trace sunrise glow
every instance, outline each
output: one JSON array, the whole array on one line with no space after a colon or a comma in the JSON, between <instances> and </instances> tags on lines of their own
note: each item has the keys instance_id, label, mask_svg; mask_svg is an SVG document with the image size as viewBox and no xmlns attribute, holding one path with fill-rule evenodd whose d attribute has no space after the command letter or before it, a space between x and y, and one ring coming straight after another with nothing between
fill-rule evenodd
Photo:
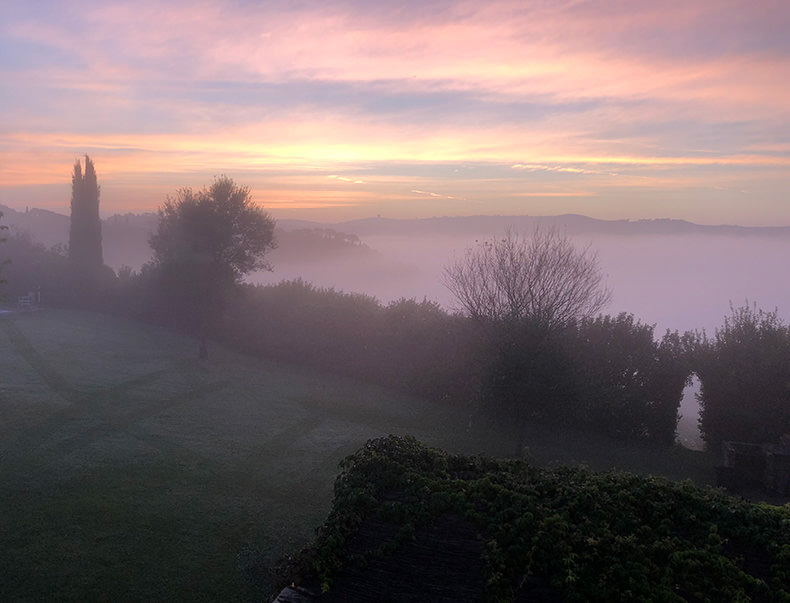
<instances>
[{"instance_id":1,"label":"sunrise glow","mask_svg":"<svg viewBox=\"0 0 790 603\"><path fill-rule=\"evenodd\" d=\"M257 200L279 216L332 220L377 215L413 217L437 215L582 213L600 218L682 218L704 223L790 224L790 5L780 2L553 2L329 3L299 5L283 2L144 2L6 3L0 9L0 62L3 118L0 130L0 203L15 208L34 206L65 212L68 208L71 165L84 152L93 156L102 188L102 212L151 211L179 188L204 186L217 174L227 174L254 190Z\"/></svg>"}]
</instances>

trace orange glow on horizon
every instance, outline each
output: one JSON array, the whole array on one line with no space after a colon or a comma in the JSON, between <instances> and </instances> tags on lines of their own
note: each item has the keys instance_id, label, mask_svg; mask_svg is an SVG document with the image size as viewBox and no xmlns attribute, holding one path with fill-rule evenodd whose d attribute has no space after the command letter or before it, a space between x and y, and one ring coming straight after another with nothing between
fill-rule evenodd
<instances>
[{"instance_id":1,"label":"orange glow on horizon","mask_svg":"<svg viewBox=\"0 0 790 603\"><path fill-rule=\"evenodd\" d=\"M790 223L787 186L790 176L790 50L784 34L790 24L790 8L779 2L761 8L736 3L723 11L718 1L651 3L522 2L506 0L477 3L450 0L438 11L408 1L399 8L341 3L246 3L243 11L227 0L194 3L141 0L132 4L108 0L77 12L61 0L50 3L17 3L0 23L7 65L2 67L4 123L0 137L0 204L63 206L51 197L67 197L73 161L87 152L95 160L106 211L152 209L181 187L204 187L215 175L226 174L249 187L270 207L368 212L526 212L555 207L598 214L661 215L667 211L732 215L745 222L753 211Z\"/></svg>"},{"instance_id":2,"label":"orange glow on horizon","mask_svg":"<svg viewBox=\"0 0 790 603\"><path fill-rule=\"evenodd\" d=\"M668 167L715 166L790 167L790 157L783 155L738 154L715 156L661 156L573 154L557 154L555 150L542 152L522 144L514 150L511 139L481 150L478 146L483 141L474 136L454 138L430 138L419 140L393 140L391 145L383 146L360 140L338 143L296 143L283 141L264 146L247 140L219 136L107 135L95 136L61 133L43 135L19 134L6 136L20 151L0 153L2 186L26 186L69 182L72 163L86 151L99 162L100 174L105 180L139 180L139 186L145 186L146 174L170 174L175 181L178 174L201 173L223 173L233 171L265 173L285 169L296 170L309 178L311 174L322 174L327 178L344 165L395 161L431 163L475 161L507 164L516 171L551 169L581 174L595 173L578 166L609 166L614 169L632 166L660 169ZM33 150L39 147L50 149L43 153ZM354 177L353 184L363 184L363 180Z\"/></svg>"}]
</instances>

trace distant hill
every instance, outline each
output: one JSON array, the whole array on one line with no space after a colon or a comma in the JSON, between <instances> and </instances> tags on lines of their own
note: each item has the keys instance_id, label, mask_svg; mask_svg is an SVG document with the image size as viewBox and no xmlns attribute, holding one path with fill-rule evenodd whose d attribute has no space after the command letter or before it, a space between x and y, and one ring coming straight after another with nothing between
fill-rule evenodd
<instances>
[{"instance_id":1,"label":"distant hill","mask_svg":"<svg viewBox=\"0 0 790 603\"><path fill-rule=\"evenodd\" d=\"M32 234L37 241L48 247L60 243L68 242L70 217L52 211L34 208L24 211L18 211L0 204L0 210L3 214L0 223L14 229Z\"/></svg>"},{"instance_id":2,"label":"distant hill","mask_svg":"<svg viewBox=\"0 0 790 603\"><path fill-rule=\"evenodd\" d=\"M102 221L102 241L104 262L116 269L125 264L137 268L150 259L151 251L148 245L148 237L156 228L158 216L154 213L136 214L129 213L120 215L114 215ZM2 223L14 230L30 233L36 241L48 247L55 245L68 243L70 222L69 216L46 210L32 208L23 212L0 205L0 209L3 213Z\"/></svg>"},{"instance_id":3,"label":"distant hill","mask_svg":"<svg viewBox=\"0 0 790 603\"><path fill-rule=\"evenodd\" d=\"M393 219L377 217L331 224L313 223L313 227L328 226L363 237L383 235L405 236L446 235L491 235L500 233L509 228L523 231L530 230L540 223L561 228L569 234L632 235L679 235L702 234L712 235L790 237L790 226L762 227L748 227L733 225L701 225L683 220L668 219L616 220L603 220L575 214L565 214L554 216L507 216L489 215L454 217L438 217L419 219ZM300 227L305 228L309 224L299 220ZM279 224L285 228L289 221L283 220Z\"/></svg>"},{"instance_id":4,"label":"distant hill","mask_svg":"<svg viewBox=\"0 0 790 603\"><path fill-rule=\"evenodd\" d=\"M279 246L271 254L271 261L277 265L290 264L297 262L318 262L334 259L362 258L374 255L374 251L362 242L357 235L341 232L329 226L303 221L292 221L284 228L279 222L275 234ZM117 269L124 265L137 269L152 258L148 238L157 229L158 215L152 212L141 214L116 214L102 221L102 241L105 264ZM69 216L47 210L31 209L21 212L0 204L0 210L3 214L2 223L12 229L30 233L36 241L48 247L68 243L70 220Z\"/></svg>"},{"instance_id":5,"label":"distant hill","mask_svg":"<svg viewBox=\"0 0 790 603\"><path fill-rule=\"evenodd\" d=\"M271 252L271 260L274 266L297 262L319 262L331 259L341 260L354 258L358 259L375 255L375 251L363 243L357 235L344 233L327 227L287 229L279 226L279 221L275 233L278 247Z\"/></svg>"},{"instance_id":6,"label":"distant hill","mask_svg":"<svg viewBox=\"0 0 790 603\"><path fill-rule=\"evenodd\" d=\"M790 237L790 226L749 227L734 225L702 225L675 219L603 220L576 214L564 214L553 216L511 216L489 215L403 219L375 217L335 223L287 219L276 220L280 238L280 250L276 254L287 260L291 259L293 244L304 244L307 239L317 239L309 245L324 253L331 247L356 247L358 251L369 250L361 239L368 236L496 235L509 228L527 232L539 224L555 226L571 235L586 234L643 236L648 235L694 235L698 234L727 236ZM156 230L157 214L150 212L141 214L117 214L103 220L103 242L106 262L112 266L124 262L130 265L139 265L151 257L147 239ZM47 246L68 242L69 217L52 211L34 208L22 212L0 204L3 224L32 234L36 240ZM303 250L295 253L303 260L307 254ZM295 238L283 233L299 233Z\"/></svg>"}]
</instances>

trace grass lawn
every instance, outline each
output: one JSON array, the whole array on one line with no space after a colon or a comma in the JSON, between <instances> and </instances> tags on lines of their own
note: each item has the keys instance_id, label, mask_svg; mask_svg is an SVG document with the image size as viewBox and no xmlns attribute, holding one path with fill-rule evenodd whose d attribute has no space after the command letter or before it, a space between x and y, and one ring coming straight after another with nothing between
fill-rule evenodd
<instances>
[{"instance_id":1,"label":"grass lawn","mask_svg":"<svg viewBox=\"0 0 790 603\"><path fill-rule=\"evenodd\" d=\"M195 341L154 327L97 314L51 310L0 315L0 485L3 503L0 515L0 600L33 599L171 600L176 599L261 600L268 591L266 568L281 556L305 546L329 511L338 462L369 439L390 434L411 434L428 445L466 453L508 454L513 444L499 434L467 428L463 414L385 389L304 368L243 356L214 346L209 361L197 362ZM583 434L535 427L529 438L531 459L541 464L582 462L594 469L618 468L709 482L713 476L711 456L679 448L647 448Z\"/></svg>"}]
</instances>

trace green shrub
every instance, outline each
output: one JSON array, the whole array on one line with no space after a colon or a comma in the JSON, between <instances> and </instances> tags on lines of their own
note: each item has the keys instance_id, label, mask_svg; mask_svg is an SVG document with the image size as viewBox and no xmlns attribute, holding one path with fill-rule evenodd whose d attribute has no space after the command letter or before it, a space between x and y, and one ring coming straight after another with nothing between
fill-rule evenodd
<instances>
[{"instance_id":1,"label":"green shrub","mask_svg":"<svg viewBox=\"0 0 790 603\"><path fill-rule=\"evenodd\" d=\"M719 491L699 489L688 481L678 483L659 478L612 472L597 474L575 468L540 469L519 460L494 460L481 457L454 456L423 446L412 438L390 437L371 441L344 461L336 483L333 507L312 548L302 554L300 572L314 576L327 590L344 570L385 557L443 515L454 514L472 522L484 547L482 555L485 589L481 597L490 600L511 600L536 580L551 585L562 598L573 601L650 600L680 601L691 599L722 601L750 600L789 601L788 562L790 555L790 506L776 507L739 501ZM396 538L381 538L377 545L349 556L349 543L368 520L393 522L401 527Z\"/></svg>"}]
</instances>

